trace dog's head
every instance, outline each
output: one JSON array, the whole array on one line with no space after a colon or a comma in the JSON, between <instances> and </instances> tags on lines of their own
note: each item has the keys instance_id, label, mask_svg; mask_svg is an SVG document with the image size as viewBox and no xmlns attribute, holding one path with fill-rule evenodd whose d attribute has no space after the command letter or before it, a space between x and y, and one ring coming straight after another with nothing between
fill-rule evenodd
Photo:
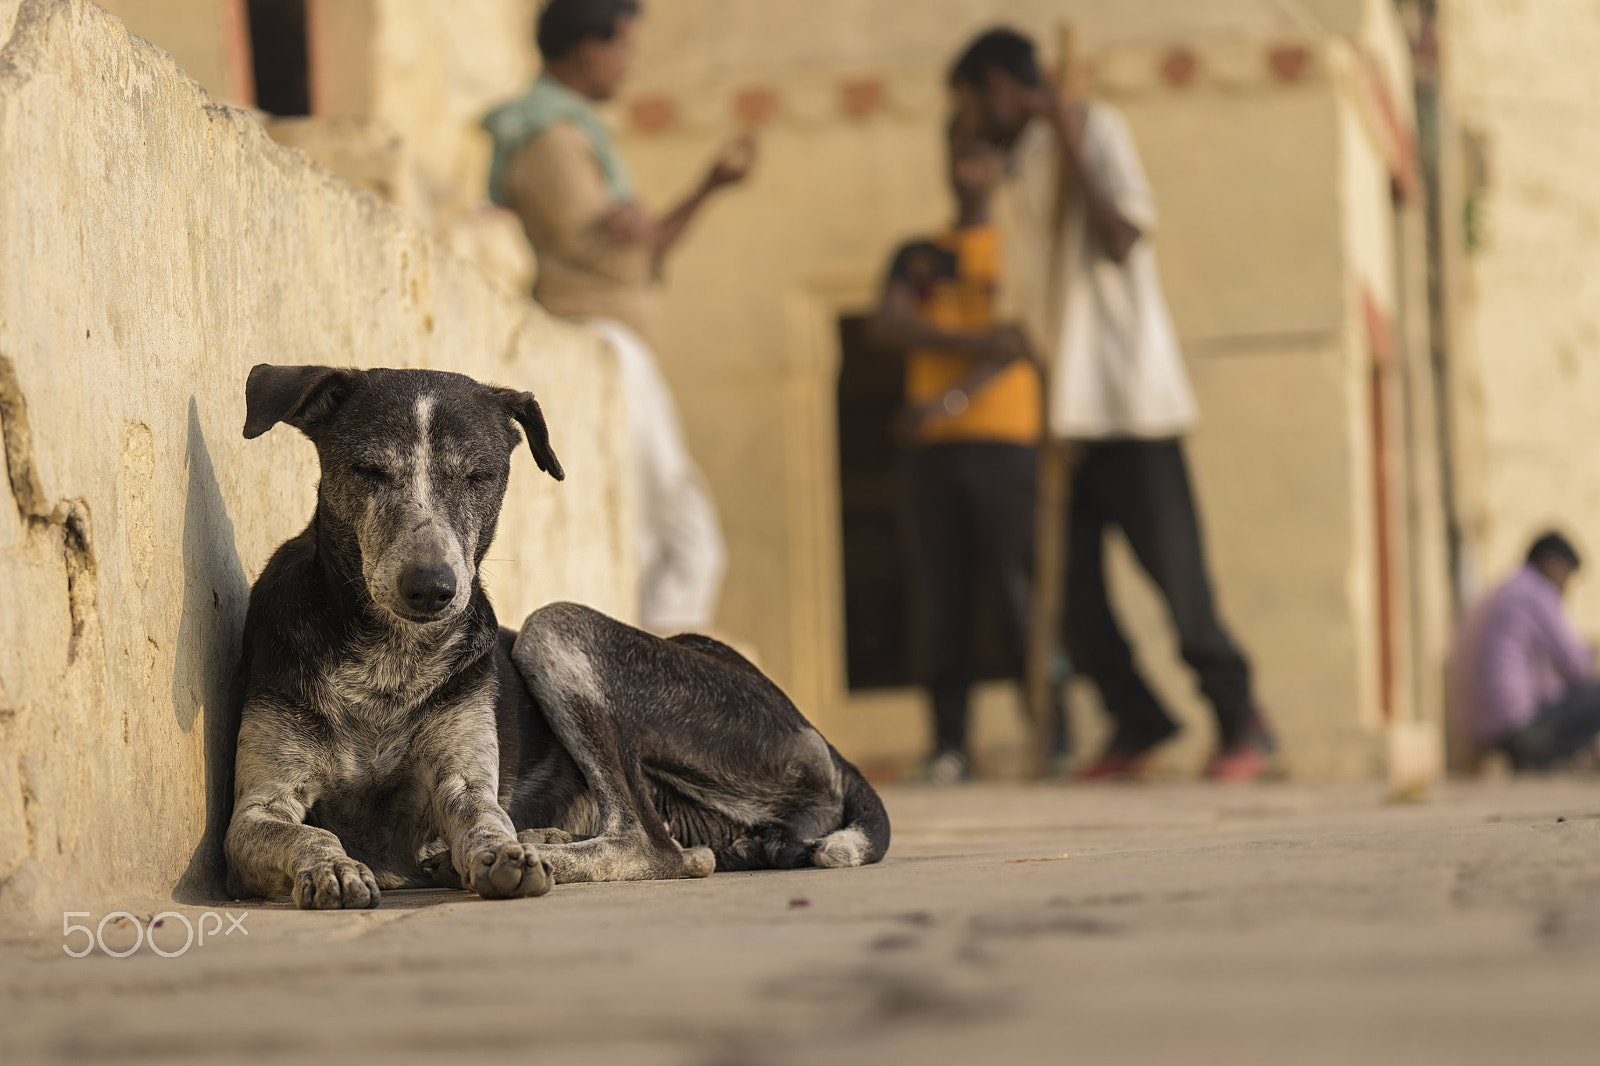
<instances>
[{"instance_id":1,"label":"dog's head","mask_svg":"<svg viewBox=\"0 0 1600 1066\"><path fill-rule=\"evenodd\" d=\"M520 423L539 468L560 481L565 475L551 447L541 409L531 393L484 385L460 374L424 370L354 369L257 364L246 383L247 417L242 435L253 440L281 421L296 427L316 445L321 467L317 513L325 535L342 550L356 550L368 594L381 609L406 622L424 624L453 618L469 603L480 563L493 538L507 483L511 455L520 440L512 422Z\"/></svg>"}]
</instances>

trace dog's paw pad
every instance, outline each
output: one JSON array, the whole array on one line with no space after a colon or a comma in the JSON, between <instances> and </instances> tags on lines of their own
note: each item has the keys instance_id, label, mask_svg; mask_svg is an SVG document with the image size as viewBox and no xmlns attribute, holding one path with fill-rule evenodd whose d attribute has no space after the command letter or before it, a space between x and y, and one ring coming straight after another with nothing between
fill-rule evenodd
<instances>
[{"instance_id":1,"label":"dog's paw pad","mask_svg":"<svg viewBox=\"0 0 1600 1066\"><path fill-rule=\"evenodd\" d=\"M554 876L550 864L541 858L532 846L514 842L482 850L473 855L469 868L469 887L484 898L514 898L544 895L554 885Z\"/></svg>"},{"instance_id":2,"label":"dog's paw pad","mask_svg":"<svg viewBox=\"0 0 1600 1066\"><path fill-rule=\"evenodd\" d=\"M380 900L380 892L373 873L363 864L345 856L314 862L296 872L293 887L293 899L300 909L363 909L376 907Z\"/></svg>"}]
</instances>

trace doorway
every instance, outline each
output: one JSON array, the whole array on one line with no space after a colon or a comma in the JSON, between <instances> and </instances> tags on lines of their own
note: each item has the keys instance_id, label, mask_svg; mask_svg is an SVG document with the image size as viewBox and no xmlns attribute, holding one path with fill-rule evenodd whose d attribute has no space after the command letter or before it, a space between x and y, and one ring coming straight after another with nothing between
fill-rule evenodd
<instances>
[{"instance_id":1,"label":"doorway","mask_svg":"<svg viewBox=\"0 0 1600 1066\"><path fill-rule=\"evenodd\" d=\"M837 321L840 362L836 400L847 688L853 691L916 686L923 673L917 650L918 607L912 576L914 546L908 512L904 472L905 452L892 433L893 418L904 402L904 359L897 353L884 351L868 339L865 315L843 315ZM1001 614L991 581L978 593L974 629L974 681L1011 679L999 625Z\"/></svg>"},{"instance_id":2,"label":"doorway","mask_svg":"<svg viewBox=\"0 0 1600 1066\"><path fill-rule=\"evenodd\" d=\"M278 117L305 116L311 114L310 66L306 0L248 0L248 15L256 104L261 110Z\"/></svg>"}]
</instances>

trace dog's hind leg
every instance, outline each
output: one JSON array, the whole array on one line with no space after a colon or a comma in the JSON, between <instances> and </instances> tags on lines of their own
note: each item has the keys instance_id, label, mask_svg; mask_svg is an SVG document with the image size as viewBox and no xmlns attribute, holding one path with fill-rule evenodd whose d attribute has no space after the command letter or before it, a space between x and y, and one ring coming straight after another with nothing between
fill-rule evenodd
<instances>
[{"instance_id":1,"label":"dog's hind leg","mask_svg":"<svg viewBox=\"0 0 1600 1066\"><path fill-rule=\"evenodd\" d=\"M890 839L890 823L880 798L855 766L843 758L829 745L829 752L840 772L844 797L842 823L839 828L822 836L810 845L811 862L817 867L848 867L879 862L888 850Z\"/></svg>"},{"instance_id":2,"label":"dog's hind leg","mask_svg":"<svg viewBox=\"0 0 1600 1066\"><path fill-rule=\"evenodd\" d=\"M599 832L589 840L537 845L540 854L552 867L557 882L661 879L708 876L715 867L714 855L705 847L682 849L670 837L651 803L634 744L612 712L591 658L591 644L585 640L582 628L569 625L556 605L531 614L512 649L512 659L542 709L549 724L583 776L599 815Z\"/></svg>"}]
</instances>

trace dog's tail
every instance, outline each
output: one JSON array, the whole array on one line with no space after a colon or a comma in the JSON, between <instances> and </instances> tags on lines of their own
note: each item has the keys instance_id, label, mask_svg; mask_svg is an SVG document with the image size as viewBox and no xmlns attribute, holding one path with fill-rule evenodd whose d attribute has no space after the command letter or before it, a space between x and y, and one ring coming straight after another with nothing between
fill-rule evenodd
<instances>
[{"instance_id":1,"label":"dog's tail","mask_svg":"<svg viewBox=\"0 0 1600 1066\"><path fill-rule=\"evenodd\" d=\"M856 767L830 747L830 751L841 773L844 793L841 827L817 840L811 851L813 865L820 867L844 867L864 865L880 861L888 851L891 835L890 821L879 796Z\"/></svg>"}]
</instances>

